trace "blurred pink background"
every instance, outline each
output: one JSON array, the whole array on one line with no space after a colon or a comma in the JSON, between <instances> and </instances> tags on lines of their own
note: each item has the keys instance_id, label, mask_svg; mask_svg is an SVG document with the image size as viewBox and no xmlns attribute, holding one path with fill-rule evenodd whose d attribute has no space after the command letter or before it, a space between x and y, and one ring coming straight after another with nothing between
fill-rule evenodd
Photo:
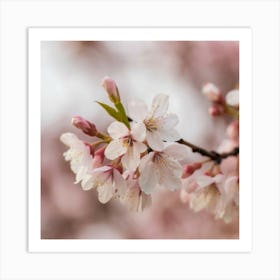
<instances>
[{"instance_id":1,"label":"blurred pink background","mask_svg":"<svg viewBox=\"0 0 280 280\"><path fill-rule=\"evenodd\" d=\"M42 42L41 111L41 239L128 238L174 238L190 239L239 238L239 220L227 225L222 221L215 221L211 214L204 211L195 213L180 201L180 191L174 192L159 190L154 194L152 206L141 213L131 212L117 201L112 201L104 205L98 202L95 190L84 192L80 186L74 184L74 176L69 167L69 163L64 161L63 153L67 148L58 139L63 132L75 132L81 139L90 140L71 125L71 118L75 115L80 115L96 124L99 129L105 131L112 120L94 101L108 102L107 96L101 85L101 81L104 76L110 76L117 82L124 104L129 96L135 96L144 100L150 105L153 96L161 92L170 95L170 112L176 113L180 120L178 128L183 138L208 149L216 149L225 137L225 129L230 120L223 118L211 118L208 114L209 101L204 98L200 91L204 83L213 82L225 93L239 84L239 42L176 42ZM202 158L198 155L194 154L189 161Z\"/></svg>"}]
</instances>

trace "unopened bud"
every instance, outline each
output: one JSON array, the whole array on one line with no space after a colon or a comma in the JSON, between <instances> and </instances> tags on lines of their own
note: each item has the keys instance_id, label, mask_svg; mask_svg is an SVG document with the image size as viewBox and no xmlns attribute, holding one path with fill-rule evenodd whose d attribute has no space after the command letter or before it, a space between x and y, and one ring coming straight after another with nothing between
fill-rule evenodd
<instances>
[{"instance_id":1,"label":"unopened bud","mask_svg":"<svg viewBox=\"0 0 280 280\"><path fill-rule=\"evenodd\" d=\"M202 91L203 95L205 95L211 102L220 103L222 104L224 102L224 98L221 92L218 87L211 83L208 83L203 86Z\"/></svg>"},{"instance_id":2,"label":"unopened bud","mask_svg":"<svg viewBox=\"0 0 280 280\"><path fill-rule=\"evenodd\" d=\"M103 164L104 158L104 153L106 146L103 146L103 147L97 150L96 151L94 155L93 162L92 161L92 166L95 168L99 167Z\"/></svg>"},{"instance_id":3,"label":"unopened bud","mask_svg":"<svg viewBox=\"0 0 280 280\"><path fill-rule=\"evenodd\" d=\"M239 122L238 120L234 120L236 121L231 122L227 128L226 132L228 137L232 140L237 141L239 137Z\"/></svg>"},{"instance_id":4,"label":"unopened bud","mask_svg":"<svg viewBox=\"0 0 280 280\"><path fill-rule=\"evenodd\" d=\"M227 93L226 98L226 103L231 106L235 107L239 107L239 90L237 89L233 90L232 90Z\"/></svg>"},{"instance_id":5,"label":"unopened bud","mask_svg":"<svg viewBox=\"0 0 280 280\"><path fill-rule=\"evenodd\" d=\"M194 173L194 172L202 167L202 164L199 162L193 162L195 163L185 165L183 168L183 172L182 177L183 179L188 177Z\"/></svg>"},{"instance_id":6,"label":"unopened bud","mask_svg":"<svg viewBox=\"0 0 280 280\"><path fill-rule=\"evenodd\" d=\"M114 103L120 102L120 97L118 89L114 80L109 77L105 76L102 81L102 85L108 94L110 100Z\"/></svg>"},{"instance_id":7,"label":"unopened bud","mask_svg":"<svg viewBox=\"0 0 280 280\"><path fill-rule=\"evenodd\" d=\"M213 117L222 115L224 112L224 107L221 105L217 104L213 104L209 109L208 111L211 116L213 116Z\"/></svg>"},{"instance_id":8,"label":"unopened bud","mask_svg":"<svg viewBox=\"0 0 280 280\"><path fill-rule=\"evenodd\" d=\"M92 123L79 116L74 116L72 119L72 125L73 125L84 132L86 134L90 136L96 136L96 135L98 132L95 125Z\"/></svg>"}]
</instances>

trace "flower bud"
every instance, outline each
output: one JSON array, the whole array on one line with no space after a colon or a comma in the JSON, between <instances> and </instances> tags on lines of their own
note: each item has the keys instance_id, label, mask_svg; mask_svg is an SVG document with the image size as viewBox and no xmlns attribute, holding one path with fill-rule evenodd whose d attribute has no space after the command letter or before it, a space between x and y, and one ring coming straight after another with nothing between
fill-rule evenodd
<instances>
[{"instance_id":1,"label":"flower bud","mask_svg":"<svg viewBox=\"0 0 280 280\"><path fill-rule=\"evenodd\" d=\"M202 164L199 162L193 162L195 163L185 165L183 168L183 172L182 177L183 179L188 177L194 173L194 172L202 167Z\"/></svg>"},{"instance_id":2,"label":"flower bud","mask_svg":"<svg viewBox=\"0 0 280 280\"><path fill-rule=\"evenodd\" d=\"M220 91L218 87L211 83L208 83L203 86L202 91L203 95L205 95L211 102L222 103L220 104L224 103L224 98Z\"/></svg>"},{"instance_id":3,"label":"flower bud","mask_svg":"<svg viewBox=\"0 0 280 280\"><path fill-rule=\"evenodd\" d=\"M240 121L236 120L232 122L231 122L227 128L226 132L228 137L232 140L235 141L237 141L239 137L239 122Z\"/></svg>"},{"instance_id":4,"label":"flower bud","mask_svg":"<svg viewBox=\"0 0 280 280\"><path fill-rule=\"evenodd\" d=\"M104 147L100 148L95 152L93 160L92 165L94 168L100 167L103 163L104 159L104 153L106 146L102 146Z\"/></svg>"},{"instance_id":5,"label":"flower bud","mask_svg":"<svg viewBox=\"0 0 280 280\"><path fill-rule=\"evenodd\" d=\"M74 116L72 119L72 125L73 125L84 132L86 134L90 136L96 136L96 135L98 132L95 125L92 123L79 116Z\"/></svg>"},{"instance_id":6,"label":"flower bud","mask_svg":"<svg viewBox=\"0 0 280 280\"><path fill-rule=\"evenodd\" d=\"M214 104L209 108L208 112L212 117L213 115L213 117L222 115L224 112L224 107L222 105L218 104Z\"/></svg>"},{"instance_id":7,"label":"flower bud","mask_svg":"<svg viewBox=\"0 0 280 280\"><path fill-rule=\"evenodd\" d=\"M226 103L231 106L235 107L239 107L239 90L237 89L233 90L232 90L227 93L226 98Z\"/></svg>"},{"instance_id":8,"label":"flower bud","mask_svg":"<svg viewBox=\"0 0 280 280\"><path fill-rule=\"evenodd\" d=\"M102 81L102 85L108 94L109 98L113 103L117 103L120 102L120 97L118 89L114 80L109 77L105 76Z\"/></svg>"}]
</instances>

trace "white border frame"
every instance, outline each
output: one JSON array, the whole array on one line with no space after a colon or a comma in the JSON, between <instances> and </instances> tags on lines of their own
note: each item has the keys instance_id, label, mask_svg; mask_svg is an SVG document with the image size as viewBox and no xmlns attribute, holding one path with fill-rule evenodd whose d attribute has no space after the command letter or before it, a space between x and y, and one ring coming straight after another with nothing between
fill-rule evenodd
<instances>
[{"instance_id":1,"label":"white border frame","mask_svg":"<svg viewBox=\"0 0 280 280\"><path fill-rule=\"evenodd\" d=\"M62 279L73 280L114 279L125 280L138 279L175 280L198 279L226 280L224 279L273 280L280 279L280 231L279 152L280 102L279 95L280 59L279 55L280 43L280 4L278 0L217 0L155 1L151 0L131 1L106 0L98 1L63 1L43 0L39 1L19 0L1 0L0 5L0 56L1 99L0 106L1 133L0 220L0 279L7 280L23 279L34 280L55 280ZM26 29L31 26L114 26L112 25L127 26L195 26L199 27L208 26L248 26L252 27L253 63L253 160L253 236L251 253L230 253L208 254L201 253L175 254L70 254L42 253L30 254L27 250L27 91L27 42Z\"/></svg>"},{"instance_id":2,"label":"white border frame","mask_svg":"<svg viewBox=\"0 0 280 280\"><path fill-rule=\"evenodd\" d=\"M252 62L251 32L250 28L189 28L181 27L145 28L141 27L133 28L102 28L29 28L29 75L28 79L29 89L29 147L28 151L29 157L29 240L28 247L30 252L249 252L252 246L251 225L252 218L251 211L252 161L252 109L251 80ZM84 40L97 41L194 41L239 41L240 51L240 95L241 101L240 149L241 153L240 168L241 185L240 192L240 230L239 239L220 239L196 240L192 239L176 240L112 240L93 239L81 240L53 240L41 239L40 206L40 183L41 179L40 160L40 142L41 136L40 119L40 96L37 92L41 92L41 41L82 41Z\"/></svg>"}]
</instances>

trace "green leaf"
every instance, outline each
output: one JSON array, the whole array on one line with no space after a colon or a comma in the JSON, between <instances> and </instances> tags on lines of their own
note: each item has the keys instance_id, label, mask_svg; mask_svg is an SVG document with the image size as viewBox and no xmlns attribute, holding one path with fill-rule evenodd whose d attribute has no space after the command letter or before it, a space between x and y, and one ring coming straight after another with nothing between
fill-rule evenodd
<instances>
[{"instance_id":1,"label":"green leaf","mask_svg":"<svg viewBox=\"0 0 280 280\"><path fill-rule=\"evenodd\" d=\"M127 116L126 112L121 102L118 102L114 104L117 109L122 122L129 128L130 128L130 126Z\"/></svg>"},{"instance_id":2,"label":"green leaf","mask_svg":"<svg viewBox=\"0 0 280 280\"><path fill-rule=\"evenodd\" d=\"M122 122L122 118L117 110L112 107L111 107L108 105L104 103L96 101L96 103L97 103L111 116L115 119L121 122Z\"/></svg>"}]
</instances>

